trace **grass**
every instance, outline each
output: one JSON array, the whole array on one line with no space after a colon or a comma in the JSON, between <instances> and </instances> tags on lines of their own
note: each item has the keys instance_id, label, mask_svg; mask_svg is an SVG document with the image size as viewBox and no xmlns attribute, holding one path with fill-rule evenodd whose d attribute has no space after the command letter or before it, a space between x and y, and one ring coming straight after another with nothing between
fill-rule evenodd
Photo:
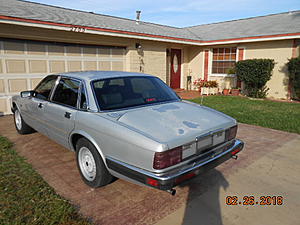
<instances>
[{"instance_id":1,"label":"grass","mask_svg":"<svg viewBox=\"0 0 300 225\"><path fill-rule=\"evenodd\" d=\"M253 100L246 98L242 97L228 96L208 96L203 98L203 105L213 108L233 117L239 122L244 123L250 124L281 130L300 134L300 103L277 102L268 100ZM197 98L190 101L200 104L201 102L201 98Z\"/></svg>"},{"instance_id":2,"label":"grass","mask_svg":"<svg viewBox=\"0 0 300 225\"><path fill-rule=\"evenodd\" d=\"M26 162L24 158L20 157L13 148L13 144L5 138L0 136L0 224L4 224L8 225L13 224L29 224L33 225L38 224L75 224L85 225L90 224L88 220L80 216L74 206L73 206L66 200L55 193L54 189L50 187L34 169Z\"/></svg>"}]
</instances>

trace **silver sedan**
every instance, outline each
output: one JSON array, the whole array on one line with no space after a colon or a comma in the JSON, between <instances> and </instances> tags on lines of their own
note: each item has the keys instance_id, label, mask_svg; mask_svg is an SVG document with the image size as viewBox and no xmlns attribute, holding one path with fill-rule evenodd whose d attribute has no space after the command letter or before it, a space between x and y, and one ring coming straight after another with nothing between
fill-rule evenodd
<instances>
[{"instance_id":1,"label":"silver sedan","mask_svg":"<svg viewBox=\"0 0 300 225\"><path fill-rule=\"evenodd\" d=\"M115 176L141 184L175 193L173 187L231 158L237 158L236 154L243 149L243 142L236 138L237 124L234 119L220 112L204 106L181 100L174 91L158 78L150 75L137 73L94 71L82 72L64 73L45 77L34 90L21 92L19 96L14 96L12 101L16 130L21 134L26 134L37 131L45 135L69 149L76 152L77 163L83 182L92 187L99 187L109 184Z\"/></svg>"}]
</instances>

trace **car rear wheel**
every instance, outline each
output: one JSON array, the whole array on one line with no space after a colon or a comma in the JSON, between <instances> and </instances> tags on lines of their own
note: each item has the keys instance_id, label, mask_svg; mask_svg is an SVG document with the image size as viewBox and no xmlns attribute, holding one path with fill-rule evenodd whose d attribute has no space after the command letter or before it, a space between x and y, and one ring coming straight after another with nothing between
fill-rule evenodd
<instances>
[{"instance_id":1,"label":"car rear wheel","mask_svg":"<svg viewBox=\"0 0 300 225\"><path fill-rule=\"evenodd\" d=\"M34 130L28 125L26 123L23 119L20 112L18 108L15 108L14 111L14 121L16 129L19 134L29 134L34 132Z\"/></svg>"},{"instance_id":2,"label":"car rear wheel","mask_svg":"<svg viewBox=\"0 0 300 225\"><path fill-rule=\"evenodd\" d=\"M113 177L108 171L99 153L93 144L86 139L84 138L80 138L82 139L79 139L76 145L76 151L77 165L83 180L89 186L94 188L104 186L108 184L112 181Z\"/></svg>"}]
</instances>

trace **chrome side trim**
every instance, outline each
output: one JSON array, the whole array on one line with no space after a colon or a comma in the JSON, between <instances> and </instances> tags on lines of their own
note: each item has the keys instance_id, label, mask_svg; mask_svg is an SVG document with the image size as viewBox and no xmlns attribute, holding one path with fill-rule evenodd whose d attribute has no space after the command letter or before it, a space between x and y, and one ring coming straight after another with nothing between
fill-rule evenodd
<instances>
[{"instance_id":1,"label":"chrome side trim","mask_svg":"<svg viewBox=\"0 0 300 225\"><path fill-rule=\"evenodd\" d=\"M61 76L59 75L58 74L57 79L53 87L52 88L52 89L47 100L50 102L52 102L52 99L55 91L61 79Z\"/></svg>"},{"instance_id":2,"label":"chrome side trim","mask_svg":"<svg viewBox=\"0 0 300 225\"><path fill-rule=\"evenodd\" d=\"M134 171L138 173L147 177L150 177L157 180L164 181L175 179L177 177L186 173L188 173L205 165L213 161L218 159L227 154L235 149L240 146L243 147L244 143L236 138L234 145L229 149L209 159L195 163L190 167L182 169L183 170L175 170L162 173L155 173L141 169L136 167L112 158L111 157L107 157L105 158L112 161L115 163L119 164L119 165Z\"/></svg>"}]
</instances>

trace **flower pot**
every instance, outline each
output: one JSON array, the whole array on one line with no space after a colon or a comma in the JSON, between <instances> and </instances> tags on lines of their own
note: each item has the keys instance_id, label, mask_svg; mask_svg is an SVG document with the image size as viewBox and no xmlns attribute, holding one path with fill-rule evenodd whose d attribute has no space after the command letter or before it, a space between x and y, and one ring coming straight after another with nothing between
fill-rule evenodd
<instances>
[{"instance_id":1,"label":"flower pot","mask_svg":"<svg viewBox=\"0 0 300 225\"><path fill-rule=\"evenodd\" d=\"M208 95L209 93L209 88L207 87L202 87L201 90L202 95Z\"/></svg>"},{"instance_id":2,"label":"flower pot","mask_svg":"<svg viewBox=\"0 0 300 225\"><path fill-rule=\"evenodd\" d=\"M240 94L240 90L238 89L231 89L231 94L234 96L238 96Z\"/></svg>"},{"instance_id":3,"label":"flower pot","mask_svg":"<svg viewBox=\"0 0 300 225\"><path fill-rule=\"evenodd\" d=\"M225 95L229 95L230 89L223 89L223 94Z\"/></svg>"},{"instance_id":4,"label":"flower pot","mask_svg":"<svg viewBox=\"0 0 300 225\"><path fill-rule=\"evenodd\" d=\"M212 89L212 94L215 95L218 93L218 88L214 87L210 89Z\"/></svg>"}]
</instances>

